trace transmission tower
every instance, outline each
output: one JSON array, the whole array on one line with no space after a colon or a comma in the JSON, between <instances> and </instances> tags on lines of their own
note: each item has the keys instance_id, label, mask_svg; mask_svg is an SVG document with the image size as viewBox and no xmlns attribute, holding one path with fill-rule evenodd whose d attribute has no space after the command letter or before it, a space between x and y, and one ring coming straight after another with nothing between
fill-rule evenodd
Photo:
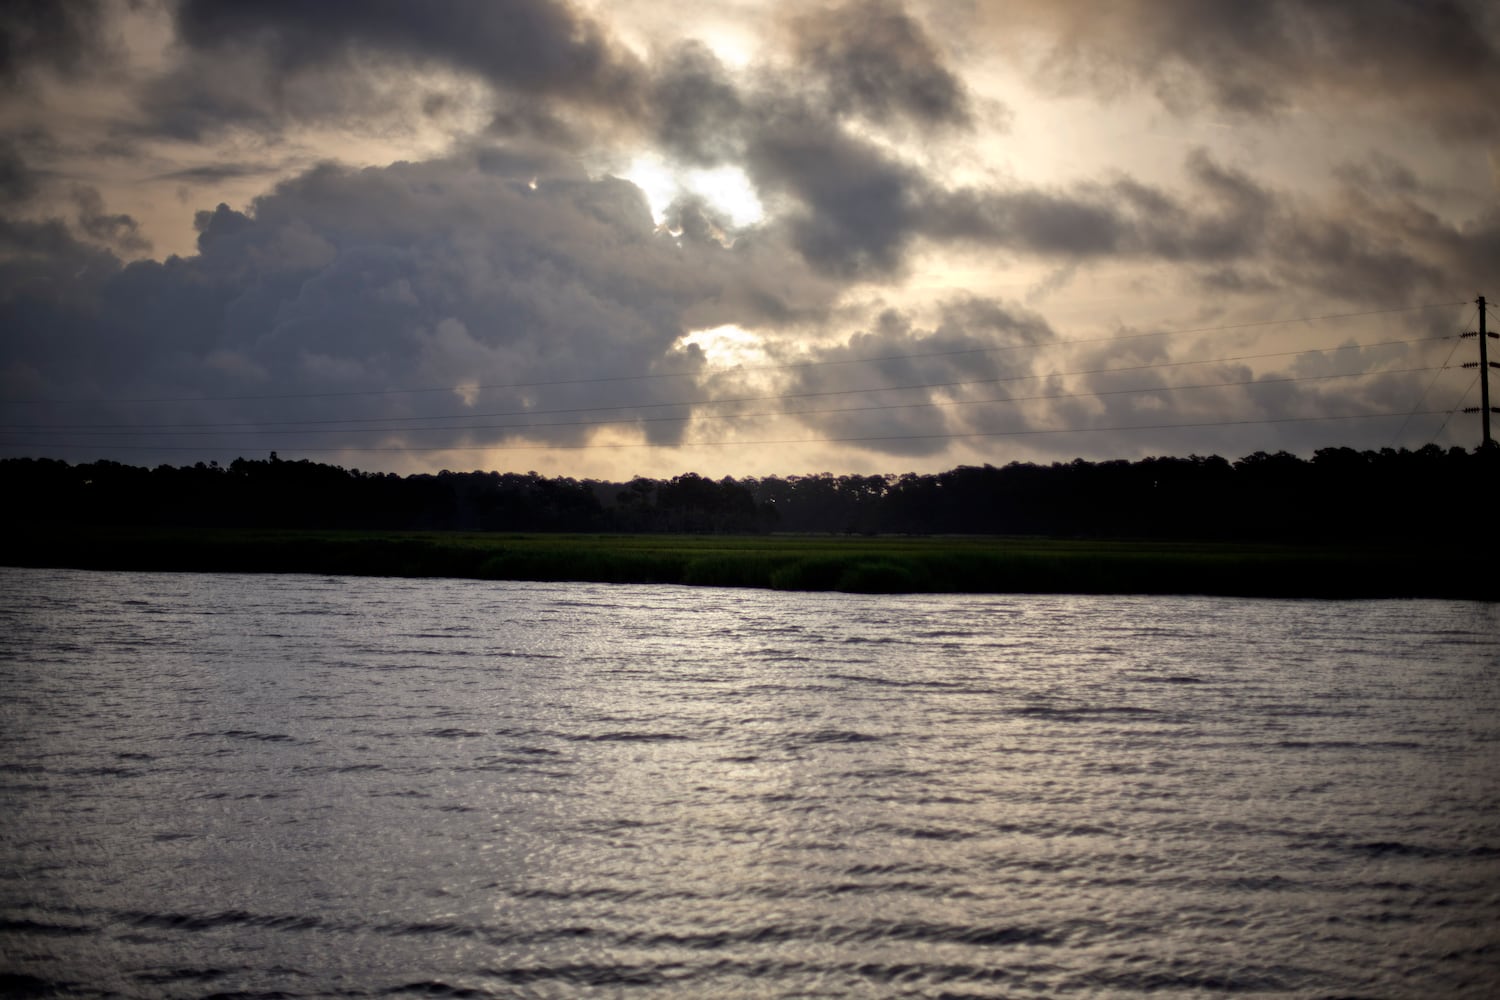
<instances>
[{"instance_id":1,"label":"transmission tower","mask_svg":"<svg viewBox=\"0 0 1500 1000\"><path fill-rule=\"evenodd\" d=\"M1479 362L1465 362L1463 368L1478 368L1481 387L1481 406L1465 408L1465 413L1481 413L1482 435L1481 447L1486 449L1495 446L1491 434L1491 413L1500 412L1500 408L1490 406L1489 381L1488 372L1490 368L1500 368L1500 362L1489 361L1487 343L1490 338L1500 339L1500 334L1486 331L1486 298L1481 295L1476 300L1478 308L1478 330L1461 334L1463 338L1476 337L1479 343Z\"/></svg>"}]
</instances>

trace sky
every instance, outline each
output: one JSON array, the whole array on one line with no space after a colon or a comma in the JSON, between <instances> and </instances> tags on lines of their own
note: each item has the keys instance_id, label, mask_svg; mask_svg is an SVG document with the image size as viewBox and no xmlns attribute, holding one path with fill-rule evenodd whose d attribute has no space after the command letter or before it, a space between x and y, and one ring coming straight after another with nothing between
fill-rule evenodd
<instances>
[{"instance_id":1,"label":"sky","mask_svg":"<svg viewBox=\"0 0 1500 1000\"><path fill-rule=\"evenodd\" d=\"M1359 448L1478 445L1477 339L1478 296L1500 301L1500 6L1481 0L1007 0L691 0L8 0L0 5L0 455L178 465L277 455L375 471L502 470L588 478L932 472L967 465Z\"/></svg>"}]
</instances>

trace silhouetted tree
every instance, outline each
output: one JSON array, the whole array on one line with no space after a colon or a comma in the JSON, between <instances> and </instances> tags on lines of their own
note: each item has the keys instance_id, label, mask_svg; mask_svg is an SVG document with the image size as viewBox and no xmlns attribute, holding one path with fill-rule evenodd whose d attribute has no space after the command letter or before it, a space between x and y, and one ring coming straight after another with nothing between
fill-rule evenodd
<instances>
[{"instance_id":1,"label":"silhouetted tree","mask_svg":"<svg viewBox=\"0 0 1500 1000\"><path fill-rule=\"evenodd\" d=\"M105 460L75 465L51 459L0 459L0 493L9 501L13 525L28 522L253 527L450 529L505 531L758 532L1035 534L1178 538L1277 538L1313 540L1424 535L1449 524L1455 504L1469 498L1495 495L1500 449L1467 451L1430 445L1416 450L1323 448L1308 461L1284 452L1255 452L1231 464L1219 456L1157 457L1128 461L966 466L927 475L818 475L711 480L690 472L665 481L639 477L625 484L510 472L444 472L401 477L297 460L237 458L225 468L215 463L145 469Z\"/></svg>"}]
</instances>

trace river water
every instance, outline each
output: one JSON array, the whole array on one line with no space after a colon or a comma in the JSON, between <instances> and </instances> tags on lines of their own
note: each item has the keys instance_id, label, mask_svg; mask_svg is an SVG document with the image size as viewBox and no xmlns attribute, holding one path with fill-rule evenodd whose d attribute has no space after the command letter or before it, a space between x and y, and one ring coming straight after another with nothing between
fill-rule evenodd
<instances>
[{"instance_id":1,"label":"river water","mask_svg":"<svg viewBox=\"0 0 1500 1000\"><path fill-rule=\"evenodd\" d=\"M1500 605L1436 601L1350 602L1063 596L859 596L662 587L0 569L0 993L17 996L208 997L1132 997L1137 996L1494 997L1500 980Z\"/></svg>"}]
</instances>

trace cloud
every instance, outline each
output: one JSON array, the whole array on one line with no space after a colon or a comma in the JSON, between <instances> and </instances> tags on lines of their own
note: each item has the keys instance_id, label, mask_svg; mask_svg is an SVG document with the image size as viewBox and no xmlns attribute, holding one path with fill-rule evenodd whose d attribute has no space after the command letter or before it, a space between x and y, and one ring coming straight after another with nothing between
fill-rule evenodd
<instances>
[{"instance_id":1,"label":"cloud","mask_svg":"<svg viewBox=\"0 0 1500 1000\"><path fill-rule=\"evenodd\" d=\"M1053 190L1036 188L925 190L904 237L978 245L1031 256L1085 263L1159 262L1186 268L1203 284L1225 291L1255 292L1274 287L1299 290L1352 303L1399 304L1481 285L1496 263L1498 209L1456 224L1428 208L1405 185L1365 186L1361 172L1338 194L1323 200L1276 190L1241 170L1226 166L1201 149L1187 155L1184 174L1191 186L1173 190L1122 175L1107 183L1090 182Z\"/></svg>"},{"instance_id":2,"label":"cloud","mask_svg":"<svg viewBox=\"0 0 1500 1000\"><path fill-rule=\"evenodd\" d=\"M72 198L77 208L77 221L81 231L94 241L115 248L128 255L139 255L150 251L151 244L141 233L138 223L128 214L107 212L101 195L96 189L83 185L75 185L72 191Z\"/></svg>"},{"instance_id":3,"label":"cloud","mask_svg":"<svg viewBox=\"0 0 1500 1000\"><path fill-rule=\"evenodd\" d=\"M71 74L88 70L91 64L110 53L102 27L105 17L105 5L99 0L10 0L0 7L0 84L13 88L22 85L28 75L40 70L63 74Z\"/></svg>"},{"instance_id":4,"label":"cloud","mask_svg":"<svg viewBox=\"0 0 1500 1000\"><path fill-rule=\"evenodd\" d=\"M178 181L197 186L213 186L228 180L271 176L277 172L277 168L254 162L238 163L228 163L222 162L172 170L159 175L163 179Z\"/></svg>"},{"instance_id":5,"label":"cloud","mask_svg":"<svg viewBox=\"0 0 1500 1000\"><path fill-rule=\"evenodd\" d=\"M388 0L327 0L312 5L288 0L186 0L178 7L178 38L195 49L210 50L254 46L284 73L342 63L361 51L414 63L433 62L470 70L502 88L533 95L564 96L590 101L617 101L628 98L639 84L639 68L627 54L611 42L602 28L564 4L542 0L494 0L481 4L444 0L419 4Z\"/></svg>"},{"instance_id":6,"label":"cloud","mask_svg":"<svg viewBox=\"0 0 1500 1000\"><path fill-rule=\"evenodd\" d=\"M436 10L390 0L367 4L306 4L187 0L177 11L177 30L185 55L183 65L152 87L153 120L165 134L194 139L235 124L274 133L291 121L372 115L394 120L447 103L436 77L397 92L379 84L393 65L473 74L492 86L490 132L517 145L585 155L617 132L653 142L685 166L708 167L743 160L762 197L780 197L794 209L785 222L789 240L820 273L844 278L885 276L898 272L914 228L907 216L928 184L921 169L849 129L854 122L892 128L968 125L973 115L967 90L918 21L893 2L882 0L795 18L794 74L786 79L768 67L736 76L704 44L690 40L671 46L645 64L612 38L607 28L561 3L439 4Z\"/></svg>"},{"instance_id":7,"label":"cloud","mask_svg":"<svg viewBox=\"0 0 1500 1000\"><path fill-rule=\"evenodd\" d=\"M487 83L498 94L583 107L606 117L635 117L646 82L643 67L600 26L566 4L541 0L500 0L479 4L442 0L421 5L397 0L338 0L309 4L280 0L185 0L176 7L175 27L183 58L177 69L153 85L150 102L155 130L192 139L236 123L269 130L296 120L348 121L351 116L431 115L442 107L442 73L470 75ZM438 73L437 77L393 86L392 72Z\"/></svg>"},{"instance_id":8,"label":"cloud","mask_svg":"<svg viewBox=\"0 0 1500 1000\"><path fill-rule=\"evenodd\" d=\"M1293 362L1223 363L1213 373L1248 385L1200 390L1176 367L1196 343L1170 340L1042 350L1058 330L1098 333L1172 316L1188 327L1468 298L1500 269L1500 218L1491 169L1474 168L1473 134L1493 143L1496 12L1474 2L1337 4L1146 0L958 5L916 0L731 7L618 3L184 0L160 6L117 3L11 4L1 14L6 121L0 151L0 387L12 397L79 400L92 423L141 423L153 415L120 399L162 399L158 440L251 452L278 447L554 445L714 437L711 399L774 391L841 392L871 378L870 395L788 418L806 433L856 439L863 458L981 455L1002 444L1051 455L1081 448L1064 429L1273 413L1296 395L1318 416L1402 405L1410 379L1353 385L1276 381ZM774 373L731 370L692 336L732 326L746 355L821 366ZM719 172L757 211L730 211L727 189L690 181ZM226 439L187 423L252 422L257 434ZM1404 317L1407 332L1452 328L1451 315ZM1094 454L1137 447L1127 434L1089 438ZM1129 364L1162 366L1125 377L1070 373ZM1014 109L1016 129L997 127L997 108ZM1219 429L1171 439L1205 446ZM148 227L165 259L146 261ZM723 421L746 441L757 424ZM657 163L660 185L632 170Z\"/></svg>"},{"instance_id":9,"label":"cloud","mask_svg":"<svg viewBox=\"0 0 1500 1000\"><path fill-rule=\"evenodd\" d=\"M690 41L676 46L665 58L652 85L651 104L654 110L656 138L667 150L689 164L711 166L738 156L742 150L744 129L749 111L747 99L730 79L721 61L702 43Z\"/></svg>"},{"instance_id":10,"label":"cloud","mask_svg":"<svg viewBox=\"0 0 1500 1000\"><path fill-rule=\"evenodd\" d=\"M9 228L8 266L0 272L0 324L13 333L0 348L0 375L8 395L96 401L70 423L142 424L141 407L108 400L179 399L171 419L148 439L209 447L237 441L240 453L291 445L471 446L520 441L578 444L591 438L600 422L616 421L645 430L659 444L677 440L686 424L639 423L698 393L693 379L620 379L621 374L685 370L675 343L697 323L710 323L726 308L744 323L768 316L815 315L835 289L803 275L779 253L751 240L733 249L678 240L658 230L637 187L616 178L508 173L467 156L356 172L326 165L283 184L242 213L224 205L199 213L197 255L123 264L73 239L61 224ZM80 211L101 240L125 243L129 222L104 213L96 192L78 191ZM229 438L187 425L204 422L265 424L264 434ZM309 420L293 438L277 438L274 424Z\"/></svg>"},{"instance_id":11,"label":"cloud","mask_svg":"<svg viewBox=\"0 0 1500 1000\"><path fill-rule=\"evenodd\" d=\"M910 314L890 309L880 312L868 329L855 332L842 342L813 350L802 367L789 368L788 407L802 424L825 436L846 441L853 447L885 455L914 457L935 455L951 449L950 435L1012 431L1028 427L1031 415L1025 407L972 405L1037 392L1037 348L1059 339L1043 318L1018 307L987 298L965 297L943 303L933 325L924 327Z\"/></svg>"},{"instance_id":12,"label":"cloud","mask_svg":"<svg viewBox=\"0 0 1500 1000\"><path fill-rule=\"evenodd\" d=\"M1000 38L1039 32L1045 54L1033 64L1037 76L1063 92L1089 92L1108 97L1145 87L1169 108L1184 112L1205 108L1256 117L1286 113L1309 101L1402 111L1453 138L1475 130L1488 133L1477 140L1492 143L1500 112L1491 97L1500 84L1500 15L1485 0L1373 0L1355 5L1291 0L1243 3L1228 0L1131 0L1103 5L1083 0L1049 0L1008 6L988 13Z\"/></svg>"},{"instance_id":13,"label":"cloud","mask_svg":"<svg viewBox=\"0 0 1500 1000\"><path fill-rule=\"evenodd\" d=\"M12 205L26 201L36 194L40 186L39 179L27 164L14 140L0 139L0 205Z\"/></svg>"},{"instance_id":14,"label":"cloud","mask_svg":"<svg viewBox=\"0 0 1500 1000\"><path fill-rule=\"evenodd\" d=\"M918 169L897 159L874 144L829 126L814 115L787 116L757 134L746 159L749 173L764 197L768 193L791 201L786 223L798 252L817 269L846 278L890 276L900 268L903 255L917 229L916 214L930 186Z\"/></svg>"},{"instance_id":15,"label":"cloud","mask_svg":"<svg viewBox=\"0 0 1500 1000\"><path fill-rule=\"evenodd\" d=\"M941 54L919 21L913 18L895 0L862 0L794 18L792 28L796 61L822 82L832 111L839 115L855 115L880 125L894 124L893 119L902 119L922 127L970 125L973 113L967 88L959 77L944 64Z\"/></svg>"},{"instance_id":16,"label":"cloud","mask_svg":"<svg viewBox=\"0 0 1500 1000\"><path fill-rule=\"evenodd\" d=\"M1199 151L1188 156L1187 173L1197 187L1192 198L1122 175L1109 182L1088 182L1058 189L1024 186L950 187L880 145L854 136L810 114L800 119L788 115L755 135L746 161L761 192L782 198L787 207L782 218L798 251L815 268L850 281L899 276L916 244L981 247L1075 263L1113 259L1228 262L1254 257L1266 244L1268 227L1286 212L1276 196L1242 172L1226 168Z\"/></svg>"}]
</instances>

